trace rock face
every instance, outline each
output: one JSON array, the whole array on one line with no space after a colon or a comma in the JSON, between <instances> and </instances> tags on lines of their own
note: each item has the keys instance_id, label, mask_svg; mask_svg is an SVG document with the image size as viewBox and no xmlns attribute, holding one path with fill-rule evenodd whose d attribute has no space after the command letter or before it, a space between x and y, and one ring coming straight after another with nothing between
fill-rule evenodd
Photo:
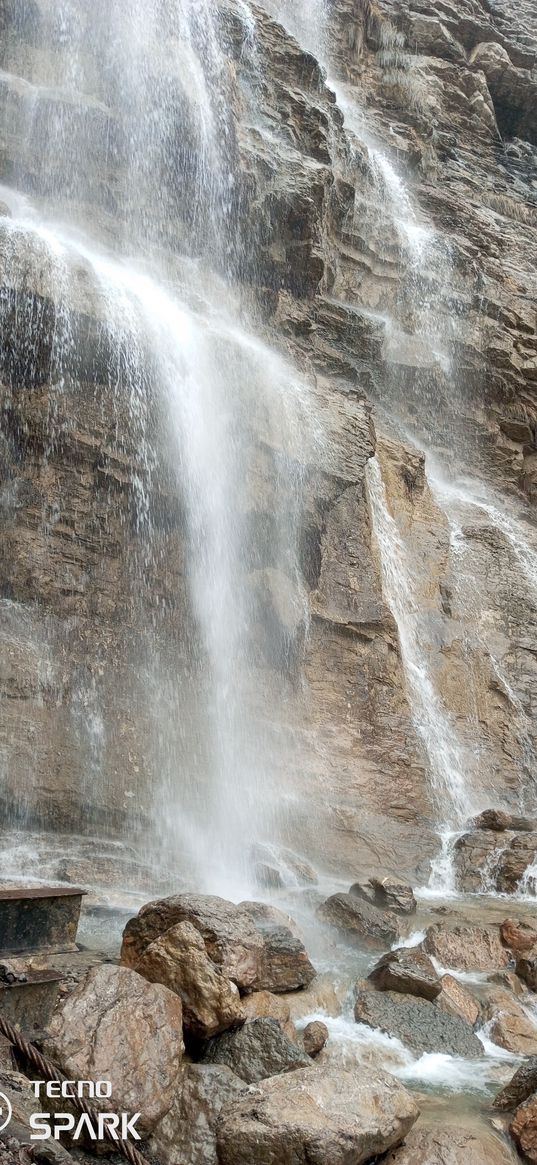
<instances>
[{"instance_id":1,"label":"rock face","mask_svg":"<svg viewBox=\"0 0 537 1165\"><path fill-rule=\"evenodd\" d=\"M494 1102L494 1108L504 1112L514 1109L524 1102L537 1091L537 1056L532 1056L522 1066L518 1068L511 1080L496 1096Z\"/></svg>"},{"instance_id":2,"label":"rock face","mask_svg":"<svg viewBox=\"0 0 537 1165\"><path fill-rule=\"evenodd\" d=\"M493 1134L468 1131L455 1126L445 1126L438 1129L414 1129L405 1141L405 1145L387 1156L383 1165L471 1165L516 1165L515 1158L506 1144Z\"/></svg>"},{"instance_id":3,"label":"rock face","mask_svg":"<svg viewBox=\"0 0 537 1165\"><path fill-rule=\"evenodd\" d=\"M238 989L208 957L202 935L189 923L185 922L172 927L146 947L137 964L137 972L151 983L159 983L173 991L180 997L183 1005L183 1022L188 1031L196 1037L205 1039L238 1025L244 1021Z\"/></svg>"},{"instance_id":4,"label":"rock face","mask_svg":"<svg viewBox=\"0 0 537 1165\"><path fill-rule=\"evenodd\" d=\"M228 1107L223 1113L218 1135L218 1152L221 1165L252 1165L252 1161L262 1161L268 1165L305 1165L310 1160L318 1165L361 1165L401 1142L417 1119L418 1110L413 1098L395 1079L382 1072L369 1072L366 1078L351 1072L335 1072L329 1068L310 1068L286 1077L268 1081L249 1092L248 1097Z\"/></svg>"},{"instance_id":5,"label":"rock face","mask_svg":"<svg viewBox=\"0 0 537 1165\"><path fill-rule=\"evenodd\" d=\"M433 1001L441 993L442 985L440 978L437 974L431 961L419 948L400 948L385 954L367 978L378 988L384 991L394 991L417 996Z\"/></svg>"},{"instance_id":6,"label":"rock face","mask_svg":"<svg viewBox=\"0 0 537 1165\"><path fill-rule=\"evenodd\" d=\"M150 984L133 970L103 964L90 971L79 987L61 1004L52 1021L46 1041L46 1051L59 1065L68 1078L78 1080L97 1079L111 1081L117 1111L141 1112L140 1128L150 1131L169 1110L178 1091L183 1050L182 1029L182 1005L178 996L163 986Z\"/></svg>"},{"instance_id":7,"label":"rock face","mask_svg":"<svg viewBox=\"0 0 537 1165\"><path fill-rule=\"evenodd\" d=\"M194 1064L187 1064L184 1068L173 1104L166 1116L160 1121L148 1143L149 1153L162 1165L175 1165L179 1161L184 1165L217 1165L217 1151L216 1140L221 1110L224 1106L237 1099L246 1091L247 1086L228 1067Z\"/></svg>"},{"instance_id":8,"label":"rock face","mask_svg":"<svg viewBox=\"0 0 537 1165\"><path fill-rule=\"evenodd\" d=\"M537 1030L521 1003L514 998L508 991L497 988L490 992L483 1013L483 1020L489 1023L489 1030L492 1040L500 1046L515 1054L532 1056L537 1054Z\"/></svg>"},{"instance_id":9,"label":"rock face","mask_svg":"<svg viewBox=\"0 0 537 1165\"><path fill-rule=\"evenodd\" d=\"M427 931L423 946L428 955L435 957L443 967L464 971L491 971L500 969L509 965L509 955L501 942L499 932L492 929L468 926L457 926L450 930L444 928L440 923L431 927Z\"/></svg>"},{"instance_id":10,"label":"rock face","mask_svg":"<svg viewBox=\"0 0 537 1165\"><path fill-rule=\"evenodd\" d=\"M470 1025L458 1016L452 1015L438 1009L428 1001L391 992L362 991L358 993L354 1012L356 1021L378 1029L401 1040L410 1049L419 1053L443 1052L452 1055L478 1057L482 1056L482 1046Z\"/></svg>"},{"instance_id":11,"label":"rock face","mask_svg":"<svg viewBox=\"0 0 537 1165\"><path fill-rule=\"evenodd\" d=\"M258 1018L247 1023L237 1031L228 1032L208 1042L202 1054L202 1062L208 1064L226 1065L242 1080L250 1084L258 1082L269 1077L303 1068L308 1065L308 1056L297 1045L288 1040L279 1023L272 1018Z\"/></svg>"},{"instance_id":12,"label":"rock face","mask_svg":"<svg viewBox=\"0 0 537 1165\"><path fill-rule=\"evenodd\" d=\"M533 1163L537 1162L537 1096L534 1095L525 1102L518 1108L510 1125L510 1133L524 1159Z\"/></svg>"},{"instance_id":13,"label":"rock face","mask_svg":"<svg viewBox=\"0 0 537 1165\"><path fill-rule=\"evenodd\" d=\"M537 931L527 923L519 920L511 919L507 919L501 924L500 931L501 939L504 944L515 956L527 954L532 948L537 946Z\"/></svg>"},{"instance_id":14,"label":"rock face","mask_svg":"<svg viewBox=\"0 0 537 1165\"><path fill-rule=\"evenodd\" d=\"M354 895L338 893L332 896L316 911L320 919L344 933L347 937L376 946L392 944L398 936L398 924L394 916L382 911Z\"/></svg>"},{"instance_id":15,"label":"rock face","mask_svg":"<svg viewBox=\"0 0 537 1165\"><path fill-rule=\"evenodd\" d=\"M457 979L450 975L444 975L441 979L441 989L436 999L436 1004L438 1008L463 1019L473 1027L477 1022L481 1013L481 1006L477 1000Z\"/></svg>"}]
</instances>

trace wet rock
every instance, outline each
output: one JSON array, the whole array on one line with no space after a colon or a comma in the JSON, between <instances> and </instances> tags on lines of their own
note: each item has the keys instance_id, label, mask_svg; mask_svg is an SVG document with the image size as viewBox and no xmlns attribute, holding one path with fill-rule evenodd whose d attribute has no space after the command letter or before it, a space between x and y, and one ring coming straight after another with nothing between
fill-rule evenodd
<instances>
[{"instance_id":1,"label":"wet rock","mask_svg":"<svg viewBox=\"0 0 537 1165\"><path fill-rule=\"evenodd\" d=\"M205 1046L201 1056L201 1062L228 1066L241 1079L251 1084L281 1073L290 1072L306 1066L309 1062L305 1052L287 1038L276 1020L269 1018L259 1018L248 1023L238 1030L225 1033L209 1041Z\"/></svg>"},{"instance_id":2,"label":"wet rock","mask_svg":"<svg viewBox=\"0 0 537 1165\"><path fill-rule=\"evenodd\" d=\"M458 839L454 848L454 859L457 881L457 886L460 891L468 893L476 893L482 890L485 885L495 881L497 870L502 853L508 843L505 835L497 831L483 829L468 833Z\"/></svg>"},{"instance_id":3,"label":"wet rock","mask_svg":"<svg viewBox=\"0 0 537 1165\"><path fill-rule=\"evenodd\" d=\"M306 1025L303 1032L303 1044L304 1050L310 1058L315 1058L324 1048L329 1038L329 1031L326 1025L320 1021L314 1021Z\"/></svg>"},{"instance_id":4,"label":"wet rock","mask_svg":"<svg viewBox=\"0 0 537 1165\"><path fill-rule=\"evenodd\" d=\"M312 1067L267 1082L249 1090L248 1096L227 1107L223 1113L218 1135L219 1165L251 1165L254 1161L268 1165L303 1165L307 1162L325 1165L361 1165L401 1142L420 1114L414 1099L392 1076L380 1071L360 1073L335 1070L328 1067Z\"/></svg>"},{"instance_id":5,"label":"wet rock","mask_svg":"<svg viewBox=\"0 0 537 1165\"><path fill-rule=\"evenodd\" d=\"M343 983L339 990L331 973L325 973L315 977L306 989L278 997L286 1002L290 1009L291 1019L295 1021L320 1011L331 1017L336 1018L341 1014L343 1001L347 992L347 984Z\"/></svg>"},{"instance_id":6,"label":"wet rock","mask_svg":"<svg viewBox=\"0 0 537 1165\"><path fill-rule=\"evenodd\" d=\"M441 981L430 959L419 947L414 948L400 948L389 952L383 956L368 977L378 990L393 991L417 996L430 1000L434 999L441 993Z\"/></svg>"},{"instance_id":7,"label":"wet rock","mask_svg":"<svg viewBox=\"0 0 537 1165\"><path fill-rule=\"evenodd\" d=\"M483 1019L489 1026L490 1039L501 1047L513 1053L523 1055L537 1055L537 1027L530 1019L522 1004L515 999L509 992L499 987L488 991L487 1001L483 1010Z\"/></svg>"},{"instance_id":8,"label":"wet rock","mask_svg":"<svg viewBox=\"0 0 537 1165\"><path fill-rule=\"evenodd\" d=\"M374 906L377 904L375 891L370 881L357 881L350 886L349 894L357 897L363 901L365 901Z\"/></svg>"},{"instance_id":9,"label":"wet rock","mask_svg":"<svg viewBox=\"0 0 537 1165\"><path fill-rule=\"evenodd\" d=\"M161 985L151 984L132 970L111 965L102 965L91 970L84 981L60 1004L51 1022L44 1050L71 1080L99 1079L111 1081L117 1111L141 1112L140 1127L150 1132L170 1109L178 1088L183 1050L182 1029L182 1005L177 995Z\"/></svg>"},{"instance_id":10,"label":"wet rock","mask_svg":"<svg viewBox=\"0 0 537 1165\"><path fill-rule=\"evenodd\" d=\"M238 989L208 957L200 932L187 921L172 927L147 947L137 965L137 972L151 983L160 983L176 993L182 999L184 1027L195 1037L206 1039L243 1022L244 1018Z\"/></svg>"},{"instance_id":11,"label":"wet rock","mask_svg":"<svg viewBox=\"0 0 537 1165\"><path fill-rule=\"evenodd\" d=\"M256 986L259 990L265 990L275 993L283 993L305 987L315 978L316 973L302 941L294 935L288 927L257 923L263 938L263 948L257 977Z\"/></svg>"},{"instance_id":12,"label":"wet rock","mask_svg":"<svg viewBox=\"0 0 537 1165\"><path fill-rule=\"evenodd\" d=\"M517 997L522 998L526 993L526 988L514 971L506 971L497 972L489 977L490 982L506 989Z\"/></svg>"},{"instance_id":13,"label":"wet rock","mask_svg":"<svg viewBox=\"0 0 537 1165\"><path fill-rule=\"evenodd\" d=\"M528 868L537 862L537 832L529 832L515 836L509 846L501 856L496 879L496 885L499 892L504 893L514 893L519 887Z\"/></svg>"},{"instance_id":14,"label":"wet rock","mask_svg":"<svg viewBox=\"0 0 537 1165\"><path fill-rule=\"evenodd\" d=\"M298 925L290 915L268 903L247 900L240 903L240 907L248 912L257 927L263 932L263 930L272 927L283 927L289 929L294 936L302 940L302 933Z\"/></svg>"},{"instance_id":15,"label":"wet rock","mask_svg":"<svg viewBox=\"0 0 537 1165\"><path fill-rule=\"evenodd\" d=\"M242 991L257 987L260 967L264 946L263 938L246 910L216 896L186 894L169 897L144 906L136 917L130 920L124 931L120 962L125 966L135 968L147 946L172 927L182 922L189 922L202 936L208 956Z\"/></svg>"},{"instance_id":16,"label":"wet rock","mask_svg":"<svg viewBox=\"0 0 537 1165\"><path fill-rule=\"evenodd\" d=\"M443 976L441 980L441 990L436 1000L436 1006L449 1014L458 1016L463 1019L473 1027L477 1022L481 1013L481 1006L477 999L454 977L448 974Z\"/></svg>"},{"instance_id":17,"label":"wet rock","mask_svg":"<svg viewBox=\"0 0 537 1165\"><path fill-rule=\"evenodd\" d=\"M516 832L531 832L537 829L537 822L533 819L512 814L506 811L500 810L490 809L483 812L471 822L473 830L489 830L499 832L511 831Z\"/></svg>"},{"instance_id":18,"label":"wet rock","mask_svg":"<svg viewBox=\"0 0 537 1165\"><path fill-rule=\"evenodd\" d=\"M283 879L279 871L276 867L266 863L259 862L254 864L253 871L257 886L261 889L265 889L269 890L276 889L283 889L285 884Z\"/></svg>"},{"instance_id":19,"label":"wet rock","mask_svg":"<svg viewBox=\"0 0 537 1165\"><path fill-rule=\"evenodd\" d=\"M318 917L324 922L338 929L350 938L377 946L391 945L399 936L398 922L394 915L383 911L354 895L340 893L329 897L317 911Z\"/></svg>"},{"instance_id":20,"label":"wet rock","mask_svg":"<svg viewBox=\"0 0 537 1165\"><path fill-rule=\"evenodd\" d=\"M537 1094L534 1094L517 1109L509 1128L510 1133L524 1159L531 1163L537 1163Z\"/></svg>"},{"instance_id":21,"label":"wet rock","mask_svg":"<svg viewBox=\"0 0 537 1165\"><path fill-rule=\"evenodd\" d=\"M500 925L500 933L502 941L506 947L517 955L523 955L528 953L532 948L537 946L537 931L527 923L516 919L507 919Z\"/></svg>"},{"instance_id":22,"label":"wet rock","mask_svg":"<svg viewBox=\"0 0 537 1165\"><path fill-rule=\"evenodd\" d=\"M509 966L509 954L501 943L499 931L495 929L470 926L457 926L452 929L447 929L441 924L435 924L428 929L423 944L423 949L432 957L436 958L442 967L456 969L462 971L492 971Z\"/></svg>"},{"instance_id":23,"label":"wet rock","mask_svg":"<svg viewBox=\"0 0 537 1165\"><path fill-rule=\"evenodd\" d=\"M492 1106L499 1111L508 1111L516 1108L537 1092L537 1056L533 1056L517 1069L510 1082L497 1093Z\"/></svg>"},{"instance_id":24,"label":"wet rock","mask_svg":"<svg viewBox=\"0 0 537 1165\"><path fill-rule=\"evenodd\" d=\"M514 1158L505 1142L493 1134L477 1129L473 1130L454 1125L433 1128L415 1128L405 1140L404 1146L390 1153L383 1161L383 1165L514 1165Z\"/></svg>"},{"instance_id":25,"label":"wet rock","mask_svg":"<svg viewBox=\"0 0 537 1165\"><path fill-rule=\"evenodd\" d=\"M201 1064L186 1064L172 1107L156 1128L147 1144L148 1154L161 1165L212 1165L217 1165L217 1147L216 1143L218 1124L222 1107L237 1099L248 1087L228 1067Z\"/></svg>"},{"instance_id":26,"label":"wet rock","mask_svg":"<svg viewBox=\"0 0 537 1165\"><path fill-rule=\"evenodd\" d=\"M411 914L416 911L417 905L413 890L411 886L394 877L388 876L382 878L370 877L370 882L375 894L375 904L390 909L396 913L405 914Z\"/></svg>"},{"instance_id":27,"label":"wet rock","mask_svg":"<svg viewBox=\"0 0 537 1165\"><path fill-rule=\"evenodd\" d=\"M516 975L533 991L537 991L537 947L525 955L517 959L516 966Z\"/></svg>"},{"instance_id":28,"label":"wet rock","mask_svg":"<svg viewBox=\"0 0 537 1165\"><path fill-rule=\"evenodd\" d=\"M419 1053L439 1052L470 1057L480 1057L483 1052L482 1045L469 1024L459 1017L440 1010L431 1002L412 996L403 996L394 992L378 992L370 990L359 990L355 1005L355 1020L399 1039L410 1049Z\"/></svg>"},{"instance_id":29,"label":"wet rock","mask_svg":"<svg viewBox=\"0 0 537 1165\"><path fill-rule=\"evenodd\" d=\"M242 1008L247 1020L259 1018L269 1018L277 1021L289 1040L296 1042L298 1034L290 1016L291 1012L290 1006L285 996L273 994L267 991L259 991L244 997L242 1001Z\"/></svg>"},{"instance_id":30,"label":"wet rock","mask_svg":"<svg viewBox=\"0 0 537 1165\"><path fill-rule=\"evenodd\" d=\"M265 864L278 871L283 885L312 886L318 884L318 876L313 866L304 858L288 848L280 846L263 845L259 843L251 847L250 856L253 863Z\"/></svg>"}]
</instances>

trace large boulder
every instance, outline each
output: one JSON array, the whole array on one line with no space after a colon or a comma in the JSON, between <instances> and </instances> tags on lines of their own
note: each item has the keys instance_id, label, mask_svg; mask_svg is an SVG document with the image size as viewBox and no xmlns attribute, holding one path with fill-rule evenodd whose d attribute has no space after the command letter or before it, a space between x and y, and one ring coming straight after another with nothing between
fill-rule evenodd
<instances>
[{"instance_id":1,"label":"large boulder","mask_svg":"<svg viewBox=\"0 0 537 1165\"><path fill-rule=\"evenodd\" d=\"M309 1060L304 1050L287 1038L278 1022L270 1018L259 1018L247 1023L239 1030L228 1032L209 1041L205 1046L201 1056L201 1062L228 1066L239 1078L249 1083L254 1083L275 1075L295 1070L307 1066Z\"/></svg>"},{"instance_id":2,"label":"large boulder","mask_svg":"<svg viewBox=\"0 0 537 1165\"><path fill-rule=\"evenodd\" d=\"M236 1099L247 1090L247 1085L235 1075L228 1067L197 1064L186 1064L172 1107L155 1129L147 1145L150 1157L162 1165L217 1165L217 1130L222 1107Z\"/></svg>"},{"instance_id":3,"label":"large boulder","mask_svg":"<svg viewBox=\"0 0 537 1165\"><path fill-rule=\"evenodd\" d=\"M386 1073L372 1070L361 1073L316 1066L265 1082L223 1111L218 1136L219 1165L309 1165L362 1165L400 1143L411 1129L419 1114L415 1100L400 1083Z\"/></svg>"},{"instance_id":4,"label":"large boulder","mask_svg":"<svg viewBox=\"0 0 537 1165\"><path fill-rule=\"evenodd\" d=\"M529 1017L523 1005L507 990L498 987L488 991L487 1001L483 1010L483 1021L489 1025L490 1038L501 1047L512 1053L522 1055L537 1055L537 1028L535 1024Z\"/></svg>"},{"instance_id":5,"label":"large boulder","mask_svg":"<svg viewBox=\"0 0 537 1165\"><path fill-rule=\"evenodd\" d=\"M428 929L422 946L428 955L437 959L442 967L462 971L493 971L509 966L510 956L502 944L498 929L470 926L457 926L449 930L443 924L435 924Z\"/></svg>"},{"instance_id":6,"label":"large boulder","mask_svg":"<svg viewBox=\"0 0 537 1165\"><path fill-rule=\"evenodd\" d=\"M453 976L446 974L441 978L441 990L436 999L436 1006L449 1014L459 1016L472 1026L476 1025L481 1013L481 1005L474 995Z\"/></svg>"},{"instance_id":7,"label":"large boulder","mask_svg":"<svg viewBox=\"0 0 537 1165\"><path fill-rule=\"evenodd\" d=\"M97 1079L109 1081L112 1086L115 1110L141 1114L140 1127L150 1132L169 1110L178 1089L183 1051L182 1028L182 1004L178 996L163 986L149 983L132 970L111 965L101 965L91 969L83 981L61 1004L52 1019L45 1044L45 1053L53 1059L68 1078L78 1080Z\"/></svg>"},{"instance_id":8,"label":"large boulder","mask_svg":"<svg viewBox=\"0 0 537 1165\"><path fill-rule=\"evenodd\" d=\"M483 829L468 833L457 839L454 848L454 858L457 886L460 891L470 893L477 893L495 883L497 867L502 853L506 846L506 838L501 832Z\"/></svg>"},{"instance_id":9,"label":"large boulder","mask_svg":"<svg viewBox=\"0 0 537 1165\"><path fill-rule=\"evenodd\" d=\"M380 909L353 894L338 893L330 897L319 907L317 914L322 921L336 928L348 937L373 946L383 946L392 945L399 936L399 926L396 917L389 912Z\"/></svg>"},{"instance_id":10,"label":"large boulder","mask_svg":"<svg viewBox=\"0 0 537 1165\"><path fill-rule=\"evenodd\" d=\"M244 1018L238 989L211 960L207 954L204 942L199 931L187 921L172 927L147 947L139 960L137 969L149 982L162 984L179 995L183 1004L183 1020L185 1028L194 1036L205 1039L243 1022Z\"/></svg>"},{"instance_id":11,"label":"large boulder","mask_svg":"<svg viewBox=\"0 0 537 1165\"><path fill-rule=\"evenodd\" d=\"M135 969L147 947L168 930L182 922L189 922L201 935L209 958L243 991L258 987L259 972L264 945L263 938L247 911L219 897L206 895L183 894L170 897L145 905L136 917L130 920L124 931L121 955L121 964Z\"/></svg>"},{"instance_id":12,"label":"large boulder","mask_svg":"<svg viewBox=\"0 0 537 1165\"><path fill-rule=\"evenodd\" d=\"M291 1019L291 1009L286 997L281 995L276 995L266 991L258 991L242 998L242 1008L247 1021L259 1018L269 1018L277 1021L287 1037L292 1042L296 1042L298 1033Z\"/></svg>"},{"instance_id":13,"label":"large boulder","mask_svg":"<svg viewBox=\"0 0 537 1165\"><path fill-rule=\"evenodd\" d=\"M388 908L396 913L405 914L413 914L417 908L417 904L412 887L408 884L392 876L387 876L382 878L371 877L369 881L375 894L375 904L382 908Z\"/></svg>"},{"instance_id":14,"label":"large boulder","mask_svg":"<svg viewBox=\"0 0 537 1165\"><path fill-rule=\"evenodd\" d=\"M529 952L533 947L537 946L537 931L527 923L518 919L507 918L500 926L500 933L503 944L512 952L517 956L523 956Z\"/></svg>"},{"instance_id":15,"label":"large boulder","mask_svg":"<svg viewBox=\"0 0 537 1165\"><path fill-rule=\"evenodd\" d=\"M516 975L533 991L537 991L537 946L525 955L517 959L516 966Z\"/></svg>"},{"instance_id":16,"label":"large boulder","mask_svg":"<svg viewBox=\"0 0 537 1165\"><path fill-rule=\"evenodd\" d=\"M378 990L388 990L418 996L432 1001L441 993L441 981L429 957L418 947L412 948L400 948L387 952L376 965L368 977Z\"/></svg>"},{"instance_id":17,"label":"large boulder","mask_svg":"<svg viewBox=\"0 0 537 1165\"><path fill-rule=\"evenodd\" d=\"M390 1153L383 1160L383 1165L516 1165L514 1156L505 1142L490 1132L453 1125L433 1128L423 1128L417 1127L411 1131L403 1146Z\"/></svg>"},{"instance_id":18,"label":"large boulder","mask_svg":"<svg viewBox=\"0 0 537 1165\"><path fill-rule=\"evenodd\" d=\"M258 922L258 927L263 937L264 943L256 985L259 990L265 990L275 993L284 993L306 987L312 982L316 974L303 943L286 927L268 924L262 925Z\"/></svg>"},{"instance_id":19,"label":"large boulder","mask_svg":"<svg viewBox=\"0 0 537 1165\"><path fill-rule=\"evenodd\" d=\"M510 1082L501 1089L494 1099L493 1107L500 1111L508 1111L516 1108L528 1099L532 1094L537 1093L537 1056L532 1056L517 1069Z\"/></svg>"},{"instance_id":20,"label":"large boulder","mask_svg":"<svg viewBox=\"0 0 537 1165\"><path fill-rule=\"evenodd\" d=\"M496 886L499 892L510 894L515 893L519 887L529 867L535 865L537 858L537 832L529 832L515 835L510 845L501 856L498 866L498 872L496 878Z\"/></svg>"},{"instance_id":21,"label":"large boulder","mask_svg":"<svg viewBox=\"0 0 537 1165\"><path fill-rule=\"evenodd\" d=\"M482 1057L483 1048L472 1027L461 1018L438 1009L432 1002L412 996L403 996L394 992L381 992L359 989L355 1005L355 1020L397 1038L410 1049L418 1053L441 1053L471 1057Z\"/></svg>"},{"instance_id":22,"label":"large boulder","mask_svg":"<svg viewBox=\"0 0 537 1165\"><path fill-rule=\"evenodd\" d=\"M537 1092L518 1107L509 1128L511 1135L524 1159L533 1165L537 1164Z\"/></svg>"}]
</instances>

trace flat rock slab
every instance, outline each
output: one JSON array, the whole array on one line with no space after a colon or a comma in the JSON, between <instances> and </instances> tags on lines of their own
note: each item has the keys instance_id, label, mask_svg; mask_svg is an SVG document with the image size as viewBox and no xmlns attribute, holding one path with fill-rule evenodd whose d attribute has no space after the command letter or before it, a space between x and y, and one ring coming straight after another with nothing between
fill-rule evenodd
<instances>
[{"instance_id":1,"label":"flat rock slab","mask_svg":"<svg viewBox=\"0 0 537 1165\"><path fill-rule=\"evenodd\" d=\"M464 1129L454 1126L444 1126L434 1130L418 1128L412 1130L404 1145L389 1154L383 1161L383 1165L515 1165L517 1159L506 1143L491 1133Z\"/></svg>"},{"instance_id":2,"label":"flat rock slab","mask_svg":"<svg viewBox=\"0 0 537 1165\"><path fill-rule=\"evenodd\" d=\"M401 1084L387 1073L372 1070L365 1073L351 1072L316 1066L268 1081L248 1091L248 1095L222 1110L218 1137L218 1159L221 1165L337 1165L362 1165L400 1143L411 1129L419 1114L415 1100Z\"/></svg>"},{"instance_id":3,"label":"flat rock slab","mask_svg":"<svg viewBox=\"0 0 537 1165\"><path fill-rule=\"evenodd\" d=\"M406 1047L418 1053L443 1053L480 1059L484 1053L483 1047L470 1025L459 1016L451 1015L425 1000L392 992L378 992L371 990L360 990L355 1005L355 1022L366 1024L400 1040Z\"/></svg>"}]
</instances>

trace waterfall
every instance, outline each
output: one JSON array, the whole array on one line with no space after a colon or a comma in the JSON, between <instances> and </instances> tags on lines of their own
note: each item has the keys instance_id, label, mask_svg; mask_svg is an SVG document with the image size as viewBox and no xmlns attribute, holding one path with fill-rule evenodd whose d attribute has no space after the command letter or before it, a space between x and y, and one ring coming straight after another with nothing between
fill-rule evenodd
<instances>
[{"instance_id":1,"label":"waterfall","mask_svg":"<svg viewBox=\"0 0 537 1165\"><path fill-rule=\"evenodd\" d=\"M6 68L24 124L23 146L13 186L2 191L12 216L2 222L7 284L13 286L2 307L3 338L14 357L6 371L14 386L21 366L37 377L35 300L24 290L34 282L53 321L46 369L39 365L39 381L50 392L48 447L62 436L54 427L55 409L72 387L84 324L89 318L96 348L84 370L101 413L111 400L115 414L114 457L135 462L132 484L136 549L132 552L134 649L133 685L147 710L149 767L144 776L152 825L145 843L154 863L166 853L199 886L240 896L250 889L250 846L275 839L282 816L275 775L285 767L274 732L265 723L293 669L307 625L307 603L299 563L299 537L304 476L318 433L305 379L255 335L232 284L238 256L230 77L221 45L218 6L210 0L132 0L130 4L63 0L38 16L27 78L14 77L8 42ZM77 694L73 712L78 740L87 708L92 721L85 726L91 755L79 788L81 827L86 801L107 803L107 747L94 680ZM179 556L172 565L186 592L169 598L181 612L178 643L163 643L161 612L154 600L152 580L164 569L161 530L173 529ZM259 665L260 639L271 653L268 680ZM128 807L136 829L137 804ZM125 798L133 797L126 777Z\"/></svg>"}]
</instances>

